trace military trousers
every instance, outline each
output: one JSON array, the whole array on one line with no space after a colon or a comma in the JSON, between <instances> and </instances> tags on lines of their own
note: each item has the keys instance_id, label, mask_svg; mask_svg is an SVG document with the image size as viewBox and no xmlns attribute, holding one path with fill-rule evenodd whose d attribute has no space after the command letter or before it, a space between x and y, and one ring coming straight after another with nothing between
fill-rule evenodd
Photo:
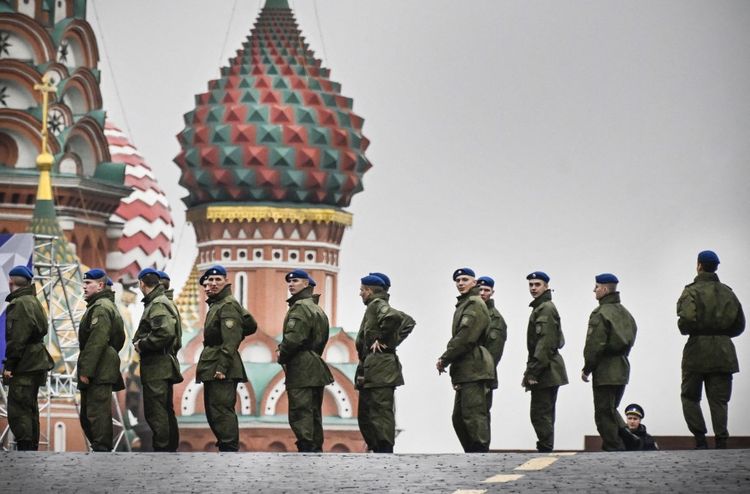
<instances>
[{"instance_id":1,"label":"military trousers","mask_svg":"<svg viewBox=\"0 0 750 494\"><path fill-rule=\"evenodd\" d=\"M153 450L157 452L176 452L179 444L179 431L173 403L173 385L169 380L160 379L146 382L142 382L145 419L152 431L152 438Z\"/></svg>"},{"instance_id":2,"label":"military trousers","mask_svg":"<svg viewBox=\"0 0 750 494\"><path fill-rule=\"evenodd\" d=\"M39 440L39 417L38 396L39 384L20 384L14 381L18 378L11 378L8 393L7 414L8 424L15 438L18 450L25 450L34 451L38 450Z\"/></svg>"},{"instance_id":3,"label":"military trousers","mask_svg":"<svg viewBox=\"0 0 750 494\"><path fill-rule=\"evenodd\" d=\"M217 446L220 452L235 452L239 450L239 433L238 420L235 409L236 405L237 381L224 379L204 382L204 406L209 426L217 439Z\"/></svg>"},{"instance_id":4,"label":"military trousers","mask_svg":"<svg viewBox=\"0 0 750 494\"><path fill-rule=\"evenodd\" d=\"M702 392L704 385L710 411L714 434L717 441L725 441L729 436L727 428L728 414L728 403L731 397L733 376L731 373L699 373L687 371L683 371L682 375L681 398L684 418L691 433L698 438L704 438L707 430L700 404L702 397Z\"/></svg>"},{"instance_id":5,"label":"military trousers","mask_svg":"<svg viewBox=\"0 0 750 494\"><path fill-rule=\"evenodd\" d=\"M296 444L299 452L321 452L324 440L322 424L322 415L321 411L324 391L324 387L287 388L289 408L288 418L290 426L297 440Z\"/></svg>"},{"instance_id":6,"label":"military trousers","mask_svg":"<svg viewBox=\"0 0 750 494\"><path fill-rule=\"evenodd\" d=\"M626 449L623 440L620 436L620 429L625 428L626 425L619 412L618 409L624 393L625 385L602 385L593 387L594 416L597 429L602 440L602 449L605 451L623 451Z\"/></svg>"},{"instance_id":7,"label":"military trousers","mask_svg":"<svg viewBox=\"0 0 750 494\"><path fill-rule=\"evenodd\" d=\"M81 389L81 399L79 416L82 429L91 446L93 452L108 452L113 450L112 396L112 384L89 384Z\"/></svg>"},{"instance_id":8,"label":"military trousers","mask_svg":"<svg viewBox=\"0 0 750 494\"><path fill-rule=\"evenodd\" d=\"M487 398L488 386L486 382L471 382L454 385L455 393L452 420L454 430L465 452L485 452L489 451L490 437Z\"/></svg>"},{"instance_id":9,"label":"military trousers","mask_svg":"<svg viewBox=\"0 0 750 494\"><path fill-rule=\"evenodd\" d=\"M530 416L531 422L537 436L537 440L536 447L539 452L551 452L554 448L554 431L556 402L559 386L550 387L538 389L532 388L531 393Z\"/></svg>"},{"instance_id":10,"label":"military trousers","mask_svg":"<svg viewBox=\"0 0 750 494\"><path fill-rule=\"evenodd\" d=\"M392 453L395 442L395 418L394 387L360 388L358 410L358 422L360 431L369 449L376 453Z\"/></svg>"}]
</instances>

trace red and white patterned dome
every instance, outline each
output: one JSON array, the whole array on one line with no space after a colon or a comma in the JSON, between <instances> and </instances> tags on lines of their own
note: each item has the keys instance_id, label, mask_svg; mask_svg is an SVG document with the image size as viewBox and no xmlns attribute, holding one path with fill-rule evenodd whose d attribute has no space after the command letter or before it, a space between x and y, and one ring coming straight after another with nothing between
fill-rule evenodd
<instances>
[{"instance_id":1,"label":"red and white patterned dome","mask_svg":"<svg viewBox=\"0 0 750 494\"><path fill-rule=\"evenodd\" d=\"M122 236L118 241L116 251L107 253L107 269L113 280L128 284L135 283L140 270L147 267L163 270L170 256L174 225L169 204L150 167L122 131L108 120L105 126L105 133L113 162L125 163L125 186L132 188L130 195L122 199L120 205L110 219L116 222L125 222Z\"/></svg>"}]
</instances>

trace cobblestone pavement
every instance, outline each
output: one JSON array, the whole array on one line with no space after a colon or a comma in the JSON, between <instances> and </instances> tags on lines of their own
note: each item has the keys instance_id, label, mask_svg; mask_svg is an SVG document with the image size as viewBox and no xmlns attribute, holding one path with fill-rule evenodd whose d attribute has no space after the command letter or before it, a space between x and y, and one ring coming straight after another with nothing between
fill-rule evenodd
<instances>
[{"instance_id":1,"label":"cobblestone pavement","mask_svg":"<svg viewBox=\"0 0 750 494\"><path fill-rule=\"evenodd\" d=\"M519 453L420 455L221 453L121 453L109 454L0 452L0 493L122 493L126 492L149 493L324 493L333 492L356 493L460 493L535 492L658 493L685 492L750 492L750 450L709 450L630 453L599 453L553 454Z\"/></svg>"}]
</instances>

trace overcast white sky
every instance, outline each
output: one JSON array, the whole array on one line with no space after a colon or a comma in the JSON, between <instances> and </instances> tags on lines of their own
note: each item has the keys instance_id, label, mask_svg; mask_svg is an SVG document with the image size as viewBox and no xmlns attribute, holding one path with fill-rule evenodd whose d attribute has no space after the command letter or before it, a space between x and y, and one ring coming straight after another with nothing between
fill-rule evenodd
<instances>
[{"instance_id":1,"label":"overcast white sky","mask_svg":"<svg viewBox=\"0 0 750 494\"><path fill-rule=\"evenodd\" d=\"M548 271L567 340L563 353L571 382L559 393L556 448L581 448L584 434L596 434L590 386L579 381L587 319L594 305L593 275L610 270L620 277L622 298L640 326L631 359L632 373L622 406L635 400L646 408L645 422L653 434L689 434L680 407L680 358L685 339L676 328L675 303L684 285L693 279L697 251L714 248L723 260L718 274L750 308L749 216L750 98L750 1L617 1L297 0L291 2L306 38L365 121L364 134L373 142L367 153L374 165L365 177L365 191L353 199L354 226L346 233L340 258L339 326L356 331L364 309L357 295L360 276L376 269L392 276L392 304L414 315L419 325L400 351L406 382L397 393L399 435L396 452L460 452L450 421L453 393L447 375L438 377L433 365L449 338L455 292L450 273L463 265L496 279L496 303L508 322L509 332L493 413L493 448L533 448L535 439L528 417L529 397L519 385L526 361L525 333L529 310L525 275L532 270ZM171 161L180 148L174 136L183 128L182 114L194 108L194 95L204 91L250 31L262 3L256 0L129 0L125 2L89 0L89 18L99 38L105 109L134 141L168 193L180 234L185 218L178 169ZM750 435L750 346L747 334L735 339L743 372L735 376L729 428L731 435ZM195 253L193 229L187 225L170 270L180 285Z\"/></svg>"}]
</instances>

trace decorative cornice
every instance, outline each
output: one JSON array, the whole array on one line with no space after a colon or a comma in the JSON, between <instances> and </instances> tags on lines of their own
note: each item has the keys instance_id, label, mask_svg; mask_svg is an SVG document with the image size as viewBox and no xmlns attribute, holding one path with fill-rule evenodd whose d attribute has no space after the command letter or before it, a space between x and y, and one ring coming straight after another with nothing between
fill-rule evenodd
<instances>
[{"instance_id":1,"label":"decorative cornice","mask_svg":"<svg viewBox=\"0 0 750 494\"><path fill-rule=\"evenodd\" d=\"M307 222L322 223L334 223L351 227L353 214L335 209L319 208L298 208L263 206L245 206L239 205L223 206L211 205L203 207L189 210L187 216L190 221L208 220L213 222L256 221L270 220L276 222L292 222L303 223Z\"/></svg>"}]
</instances>

